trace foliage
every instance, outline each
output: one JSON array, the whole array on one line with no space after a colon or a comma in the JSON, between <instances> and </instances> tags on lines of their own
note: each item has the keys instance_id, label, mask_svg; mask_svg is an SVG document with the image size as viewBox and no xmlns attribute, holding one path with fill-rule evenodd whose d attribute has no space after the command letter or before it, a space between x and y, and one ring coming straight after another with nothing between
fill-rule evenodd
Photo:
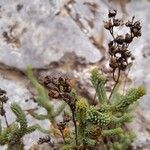
<instances>
[{"instance_id":1,"label":"foliage","mask_svg":"<svg viewBox=\"0 0 150 150\"><path fill-rule=\"evenodd\" d=\"M22 139L24 135L28 134L36 130L36 127L34 126L28 126L27 120L25 114L21 108L17 103L12 103L11 105L11 109L13 113L14 113L17 118L17 120L16 118L17 123L15 122L11 124L6 128L1 128L0 137L0 145L6 145L9 147L6 149L11 150L9 149L14 150L22 150L23 148L23 143Z\"/></svg>"},{"instance_id":2,"label":"foliage","mask_svg":"<svg viewBox=\"0 0 150 150\"><path fill-rule=\"evenodd\" d=\"M130 131L128 133L124 127L125 123L131 122L133 117L130 109L129 113L127 110L139 99L146 94L145 88L141 86L140 87L129 89L123 96L118 90L114 90L113 96L111 101L109 102L108 94L107 94L105 86L106 82L106 78L100 73L96 67L91 73L91 80L95 89L98 98L98 102L96 106L92 106L88 104L88 102L85 98L75 95L74 97L70 97L69 98L70 94L64 91L64 101L71 105L70 109L75 109L75 116L77 124L77 143L75 142L76 138L75 134L75 130L71 132L71 137L62 137L66 138L64 144L61 149L75 149L73 148L82 149L87 149L96 148L99 140L102 140L103 145L109 149L113 150L120 149L128 149L128 148L133 140L134 136ZM66 121L62 120L64 121L59 124L59 129L64 130L67 125ZM62 85L61 89L65 89L65 85L61 84L58 79L58 85ZM51 90L54 92L54 85L49 90L52 94ZM58 94L62 94L62 90L61 92L57 90ZM50 84L51 80L47 83ZM64 79L65 82L68 79ZM75 100L75 103L71 103ZM71 92L72 90L68 91ZM119 99L118 97L119 94Z\"/></svg>"}]
</instances>

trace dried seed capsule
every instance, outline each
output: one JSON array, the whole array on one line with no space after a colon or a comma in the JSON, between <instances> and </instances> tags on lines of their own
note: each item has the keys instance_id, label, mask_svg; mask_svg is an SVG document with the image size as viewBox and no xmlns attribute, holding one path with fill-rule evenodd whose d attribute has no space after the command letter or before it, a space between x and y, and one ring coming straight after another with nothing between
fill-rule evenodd
<instances>
[{"instance_id":1,"label":"dried seed capsule","mask_svg":"<svg viewBox=\"0 0 150 150\"><path fill-rule=\"evenodd\" d=\"M125 40L123 36L122 35L118 35L114 41L118 43L119 44L123 44L123 43Z\"/></svg>"},{"instance_id":2,"label":"dried seed capsule","mask_svg":"<svg viewBox=\"0 0 150 150\"><path fill-rule=\"evenodd\" d=\"M111 68L116 69L118 65L116 61L113 57L111 57L109 65Z\"/></svg>"},{"instance_id":3,"label":"dried seed capsule","mask_svg":"<svg viewBox=\"0 0 150 150\"><path fill-rule=\"evenodd\" d=\"M110 48L109 46L109 54L113 56L114 55L116 51L116 47L115 46L111 46Z\"/></svg>"},{"instance_id":4,"label":"dried seed capsule","mask_svg":"<svg viewBox=\"0 0 150 150\"><path fill-rule=\"evenodd\" d=\"M7 93L6 92L6 91L1 89L0 87L0 96Z\"/></svg>"},{"instance_id":5,"label":"dried seed capsule","mask_svg":"<svg viewBox=\"0 0 150 150\"><path fill-rule=\"evenodd\" d=\"M133 33L135 37L137 37L141 36L141 31L139 30L135 27L132 29L132 33Z\"/></svg>"},{"instance_id":6,"label":"dried seed capsule","mask_svg":"<svg viewBox=\"0 0 150 150\"><path fill-rule=\"evenodd\" d=\"M63 77L59 77L58 82L60 83L58 84L65 85L65 80L67 79Z\"/></svg>"},{"instance_id":7,"label":"dried seed capsule","mask_svg":"<svg viewBox=\"0 0 150 150\"><path fill-rule=\"evenodd\" d=\"M110 47L112 46L114 42L112 41L111 40L108 44L109 48Z\"/></svg>"},{"instance_id":8,"label":"dried seed capsule","mask_svg":"<svg viewBox=\"0 0 150 150\"><path fill-rule=\"evenodd\" d=\"M48 134L47 136L40 138L39 137L38 144L38 145L42 145L44 143L50 143L51 142L51 138Z\"/></svg>"},{"instance_id":9,"label":"dried seed capsule","mask_svg":"<svg viewBox=\"0 0 150 150\"><path fill-rule=\"evenodd\" d=\"M131 57L132 55L130 51L126 51L125 53L125 57Z\"/></svg>"},{"instance_id":10,"label":"dried seed capsule","mask_svg":"<svg viewBox=\"0 0 150 150\"><path fill-rule=\"evenodd\" d=\"M120 26L121 22L121 20L117 19L113 19L113 25L116 26Z\"/></svg>"},{"instance_id":11,"label":"dried seed capsule","mask_svg":"<svg viewBox=\"0 0 150 150\"><path fill-rule=\"evenodd\" d=\"M66 123L70 121L71 121L71 117L68 115L64 113L63 118L63 122L67 122Z\"/></svg>"},{"instance_id":12,"label":"dried seed capsule","mask_svg":"<svg viewBox=\"0 0 150 150\"><path fill-rule=\"evenodd\" d=\"M0 106L0 115L3 116L4 116L6 112L3 107Z\"/></svg>"},{"instance_id":13,"label":"dried seed capsule","mask_svg":"<svg viewBox=\"0 0 150 150\"><path fill-rule=\"evenodd\" d=\"M133 39L131 35L128 33L125 35L125 42L127 43L131 43Z\"/></svg>"},{"instance_id":14,"label":"dried seed capsule","mask_svg":"<svg viewBox=\"0 0 150 150\"><path fill-rule=\"evenodd\" d=\"M131 58L132 61L136 59L135 58L133 55Z\"/></svg>"},{"instance_id":15,"label":"dried seed capsule","mask_svg":"<svg viewBox=\"0 0 150 150\"><path fill-rule=\"evenodd\" d=\"M132 27L132 23L133 22L129 21L125 23L126 27Z\"/></svg>"},{"instance_id":16,"label":"dried seed capsule","mask_svg":"<svg viewBox=\"0 0 150 150\"><path fill-rule=\"evenodd\" d=\"M61 131L63 131L66 127L66 123L65 122L61 122L57 124L58 129Z\"/></svg>"},{"instance_id":17,"label":"dried seed capsule","mask_svg":"<svg viewBox=\"0 0 150 150\"><path fill-rule=\"evenodd\" d=\"M125 61L123 62L122 62L119 68L123 71L125 71L127 67L127 63Z\"/></svg>"},{"instance_id":18,"label":"dried seed capsule","mask_svg":"<svg viewBox=\"0 0 150 150\"><path fill-rule=\"evenodd\" d=\"M116 16L117 12L117 10L113 9L115 10L109 10L109 12L108 17L111 18Z\"/></svg>"},{"instance_id":19,"label":"dried seed capsule","mask_svg":"<svg viewBox=\"0 0 150 150\"><path fill-rule=\"evenodd\" d=\"M135 27L139 30L141 29L141 26L139 21L137 21L132 25Z\"/></svg>"},{"instance_id":20,"label":"dried seed capsule","mask_svg":"<svg viewBox=\"0 0 150 150\"><path fill-rule=\"evenodd\" d=\"M60 96L58 91L52 90L50 90L48 96L49 94L49 97L55 98L59 98L59 96Z\"/></svg>"},{"instance_id":21,"label":"dried seed capsule","mask_svg":"<svg viewBox=\"0 0 150 150\"><path fill-rule=\"evenodd\" d=\"M110 19L108 22L104 22L104 25L105 29L110 30L113 26L112 22L111 21Z\"/></svg>"}]
</instances>

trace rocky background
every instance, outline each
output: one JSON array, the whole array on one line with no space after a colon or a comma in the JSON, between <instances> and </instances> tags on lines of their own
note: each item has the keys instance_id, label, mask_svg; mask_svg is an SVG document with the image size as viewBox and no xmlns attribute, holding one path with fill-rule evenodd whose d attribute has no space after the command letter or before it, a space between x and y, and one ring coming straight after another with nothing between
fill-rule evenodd
<instances>
[{"instance_id":1,"label":"rocky background","mask_svg":"<svg viewBox=\"0 0 150 150\"><path fill-rule=\"evenodd\" d=\"M148 90L147 95L140 101L140 105L135 114L136 117L133 123L128 126L134 130L137 135L137 138L133 144L136 149L150 150L150 99L149 91L150 91L150 40L150 2L147 0L84 0L0 0L0 88L1 88L7 91L9 99L9 106L13 100L17 102L25 109L37 107L33 100L34 96L34 91L25 74L26 67L31 64L34 69L37 77L56 71L59 72L68 73L77 78L80 89L82 95L86 95L90 98L93 94L89 81L89 72L93 66L97 66L101 68L108 65L107 62L107 43L110 38L108 33L103 28L103 21L107 19L108 8L117 8L119 17L123 19L127 19L135 15L137 19L141 21L142 25L142 37L134 41L130 47L136 59L129 76L132 81L132 86L142 84L146 86ZM26 145L27 150L43 134L37 131L32 134L28 135L24 138ZM29 121L31 124L38 123L45 127L49 126L47 121L41 123L29 116L27 116ZM14 118L7 105L7 115L11 124ZM5 149L4 147L0 147L0 149Z\"/></svg>"}]
</instances>

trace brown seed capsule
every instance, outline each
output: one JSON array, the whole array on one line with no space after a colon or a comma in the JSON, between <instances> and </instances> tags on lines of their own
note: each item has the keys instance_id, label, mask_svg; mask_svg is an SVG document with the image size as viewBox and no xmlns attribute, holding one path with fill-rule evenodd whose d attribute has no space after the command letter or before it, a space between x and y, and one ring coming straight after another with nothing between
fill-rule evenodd
<instances>
[{"instance_id":1,"label":"brown seed capsule","mask_svg":"<svg viewBox=\"0 0 150 150\"><path fill-rule=\"evenodd\" d=\"M117 64L116 60L112 57L111 57L109 66L114 69L116 69L118 65Z\"/></svg>"},{"instance_id":2,"label":"brown seed capsule","mask_svg":"<svg viewBox=\"0 0 150 150\"><path fill-rule=\"evenodd\" d=\"M63 88L63 92L65 92L70 93L71 91L71 87L69 86L64 86Z\"/></svg>"},{"instance_id":3,"label":"brown seed capsule","mask_svg":"<svg viewBox=\"0 0 150 150\"><path fill-rule=\"evenodd\" d=\"M125 61L121 63L120 68L122 71L125 71L127 67L127 63Z\"/></svg>"},{"instance_id":4,"label":"brown seed capsule","mask_svg":"<svg viewBox=\"0 0 150 150\"><path fill-rule=\"evenodd\" d=\"M71 121L71 117L65 114L63 116L63 122L67 122L66 123L70 121Z\"/></svg>"},{"instance_id":5,"label":"brown seed capsule","mask_svg":"<svg viewBox=\"0 0 150 150\"><path fill-rule=\"evenodd\" d=\"M131 57L132 55L130 51L126 51L125 53L125 57Z\"/></svg>"},{"instance_id":6,"label":"brown seed capsule","mask_svg":"<svg viewBox=\"0 0 150 150\"><path fill-rule=\"evenodd\" d=\"M7 93L5 92L7 91L0 89L0 90L0 96Z\"/></svg>"},{"instance_id":7,"label":"brown seed capsule","mask_svg":"<svg viewBox=\"0 0 150 150\"><path fill-rule=\"evenodd\" d=\"M132 25L135 27L140 30L141 28L140 22L138 21L137 21Z\"/></svg>"},{"instance_id":8,"label":"brown seed capsule","mask_svg":"<svg viewBox=\"0 0 150 150\"><path fill-rule=\"evenodd\" d=\"M6 112L3 107L0 106L0 115L3 116L4 116Z\"/></svg>"},{"instance_id":9,"label":"brown seed capsule","mask_svg":"<svg viewBox=\"0 0 150 150\"><path fill-rule=\"evenodd\" d=\"M61 122L57 124L59 130L62 131L66 128L66 123L65 122Z\"/></svg>"},{"instance_id":10,"label":"brown seed capsule","mask_svg":"<svg viewBox=\"0 0 150 150\"><path fill-rule=\"evenodd\" d=\"M125 40L123 36L122 35L118 35L114 41L118 43L119 44L123 44L123 43Z\"/></svg>"},{"instance_id":11,"label":"brown seed capsule","mask_svg":"<svg viewBox=\"0 0 150 150\"><path fill-rule=\"evenodd\" d=\"M132 61L136 59L135 58L133 55L131 58Z\"/></svg>"},{"instance_id":12,"label":"brown seed capsule","mask_svg":"<svg viewBox=\"0 0 150 150\"><path fill-rule=\"evenodd\" d=\"M108 17L111 18L116 16L117 12L117 10L109 10L109 12Z\"/></svg>"},{"instance_id":13,"label":"brown seed capsule","mask_svg":"<svg viewBox=\"0 0 150 150\"><path fill-rule=\"evenodd\" d=\"M48 95L50 96L48 97L55 98L59 98L59 92L58 92L54 90L50 90Z\"/></svg>"},{"instance_id":14,"label":"brown seed capsule","mask_svg":"<svg viewBox=\"0 0 150 150\"><path fill-rule=\"evenodd\" d=\"M133 33L135 37L137 37L141 36L141 31L136 28L134 28L132 29L132 33Z\"/></svg>"},{"instance_id":15,"label":"brown seed capsule","mask_svg":"<svg viewBox=\"0 0 150 150\"><path fill-rule=\"evenodd\" d=\"M109 48L110 47L112 46L114 42L112 41L111 40L108 44Z\"/></svg>"},{"instance_id":16,"label":"brown seed capsule","mask_svg":"<svg viewBox=\"0 0 150 150\"><path fill-rule=\"evenodd\" d=\"M110 48L109 46L109 53L110 55L114 55L116 51L116 47L115 46L111 46Z\"/></svg>"},{"instance_id":17,"label":"brown seed capsule","mask_svg":"<svg viewBox=\"0 0 150 150\"><path fill-rule=\"evenodd\" d=\"M109 22L104 22L104 25L105 29L110 30L113 26L112 22L111 21L110 19Z\"/></svg>"},{"instance_id":18,"label":"brown seed capsule","mask_svg":"<svg viewBox=\"0 0 150 150\"><path fill-rule=\"evenodd\" d=\"M127 43L131 43L133 39L131 35L128 33L125 35L125 42Z\"/></svg>"},{"instance_id":19,"label":"brown seed capsule","mask_svg":"<svg viewBox=\"0 0 150 150\"><path fill-rule=\"evenodd\" d=\"M6 95L6 91L1 89L0 90L0 102L5 103L8 101L8 97Z\"/></svg>"},{"instance_id":20,"label":"brown seed capsule","mask_svg":"<svg viewBox=\"0 0 150 150\"><path fill-rule=\"evenodd\" d=\"M65 77L59 77L58 81L61 85L65 85L65 79L66 81Z\"/></svg>"},{"instance_id":21,"label":"brown seed capsule","mask_svg":"<svg viewBox=\"0 0 150 150\"><path fill-rule=\"evenodd\" d=\"M117 27L118 26L120 26L121 22L121 20L117 19L113 19L113 25Z\"/></svg>"},{"instance_id":22,"label":"brown seed capsule","mask_svg":"<svg viewBox=\"0 0 150 150\"><path fill-rule=\"evenodd\" d=\"M129 21L125 23L126 27L132 27L132 22Z\"/></svg>"}]
</instances>

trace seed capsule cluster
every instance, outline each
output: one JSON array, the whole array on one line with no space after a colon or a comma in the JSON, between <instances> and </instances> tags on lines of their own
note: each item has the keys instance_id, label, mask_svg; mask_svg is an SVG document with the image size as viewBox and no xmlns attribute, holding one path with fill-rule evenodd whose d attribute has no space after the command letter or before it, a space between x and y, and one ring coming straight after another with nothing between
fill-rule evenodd
<instances>
[{"instance_id":1,"label":"seed capsule cluster","mask_svg":"<svg viewBox=\"0 0 150 150\"><path fill-rule=\"evenodd\" d=\"M60 98L62 94L63 93L67 93L71 92L71 88L70 79L66 77L61 77L63 76L56 78L57 77L47 76L44 78L44 83L43 81L45 88L46 86L49 90L49 96L53 98Z\"/></svg>"},{"instance_id":2,"label":"seed capsule cluster","mask_svg":"<svg viewBox=\"0 0 150 150\"><path fill-rule=\"evenodd\" d=\"M104 24L105 29L109 30L109 31L113 38L113 40L109 42L108 46L109 48L110 60L109 64L112 69L113 69L114 73L116 69L123 71L125 71L127 68L129 64L129 60L134 60L134 58L131 53L128 49L129 45L133 40L136 36L137 37L141 36L141 25L139 21L134 21L134 16L131 21L127 21L126 23L123 23L123 21L119 19L116 19L117 11L115 10L110 10L108 16L109 19ZM125 27L129 29L130 32L125 34L126 35L119 35L115 36L114 33L114 28L116 27L120 27L122 26L125 25Z\"/></svg>"},{"instance_id":3,"label":"seed capsule cluster","mask_svg":"<svg viewBox=\"0 0 150 150\"><path fill-rule=\"evenodd\" d=\"M6 112L5 113L4 106L4 102L5 104L8 100L8 97L5 95L7 94L5 90L0 89L0 115L3 116L4 116Z\"/></svg>"},{"instance_id":4,"label":"seed capsule cluster","mask_svg":"<svg viewBox=\"0 0 150 150\"><path fill-rule=\"evenodd\" d=\"M43 145L41 144L47 143L51 145L53 148L54 146L54 142L52 142L51 137L48 135L44 136L46 137L40 137L37 143L39 144L37 145Z\"/></svg>"},{"instance_id":5,"label":"seed capsule cluster","mask_svg":"<svg viewBox=\"0 0 150 150\"><path fill-rule=\"evenodd\" d=\"M72 89L72 80L70 78L61 76L57 78L55 77L50 76L46 76L44 79L43 83L46 88L48 88L49 92L49 97L57 99L62 99L70 106L71 110L75 111L75 103L76 99L73 98L70 93L71 93Z\"/></svg>"},{"instance_id":6,"label":"seed capsule cluster","mask_svg":"<svg viewBox=\"0 0 150 150\"><path fill-rule=\"evenodd\" d=\"M5 90L0 89L0 102L6 103L8 99L9 98L5 95L7 94Z\"/></svg>"}]
</instances>

